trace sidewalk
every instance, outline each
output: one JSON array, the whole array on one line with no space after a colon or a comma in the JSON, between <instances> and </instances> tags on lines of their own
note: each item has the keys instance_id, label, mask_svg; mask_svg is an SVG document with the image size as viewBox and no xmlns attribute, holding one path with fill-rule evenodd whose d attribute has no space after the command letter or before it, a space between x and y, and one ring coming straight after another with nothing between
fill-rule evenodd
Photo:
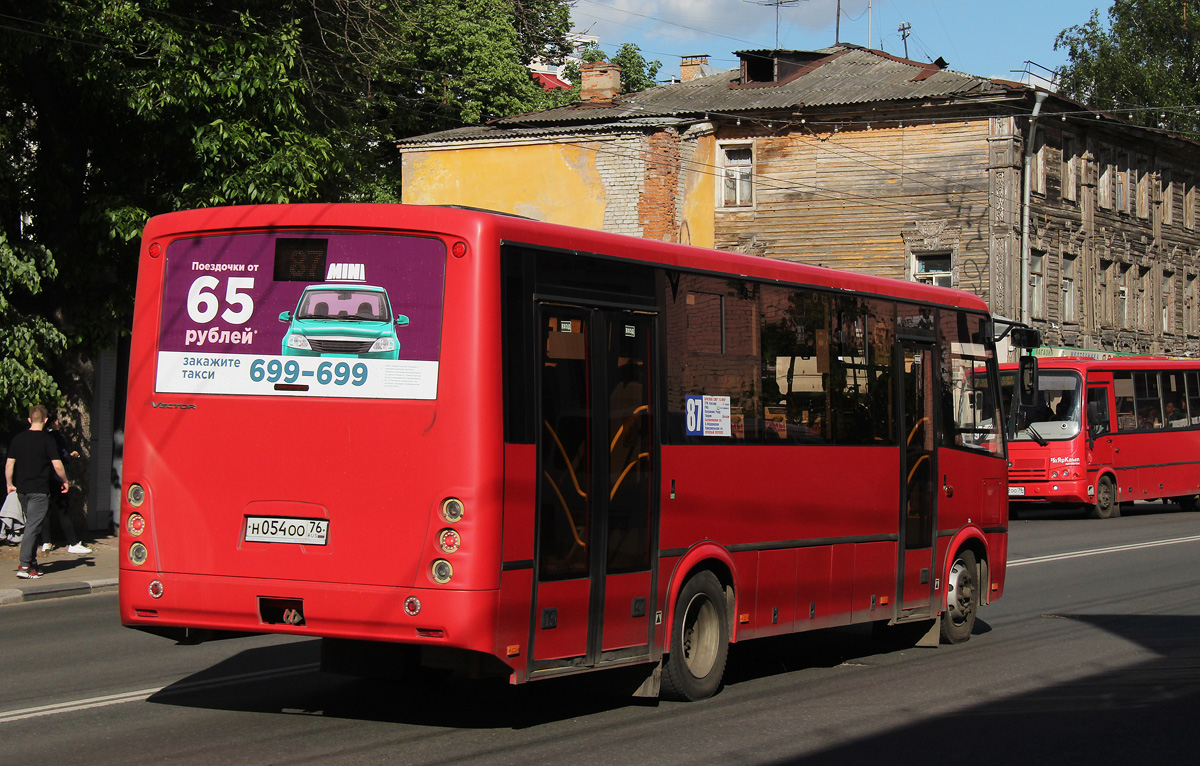
<instances>
[{"instance_id":1,"label":"sidewalk","mask_svg":"<svg viewBox=\"0 0 1200 766\"><path fill-rule=\"evenodd\" d=\"M117 536L113 535L85 543L93 553L78 555L68 553L65 546L45 553L39 551L37 558L44 573L42 579L24 580L16 577L19 547L14 545L0 545L0 605L50 598L81 595L116 588L119 553Z\"/></svg>"}]
</instances>

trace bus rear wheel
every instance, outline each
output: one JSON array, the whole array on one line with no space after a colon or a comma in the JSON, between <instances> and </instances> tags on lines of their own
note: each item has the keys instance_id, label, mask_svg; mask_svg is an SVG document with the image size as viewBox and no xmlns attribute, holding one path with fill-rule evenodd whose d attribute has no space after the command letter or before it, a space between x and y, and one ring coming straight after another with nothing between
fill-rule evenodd
<instances>
[{"instance_id":1,"label":"bus rear wheel","mask_svg":"<svg viewBox=\"0 0 1200 766\"><path fill-rule=\"evenodd\" d=\"M941 637L943 643L956 644L967 641L972 632L979 603L979 585L977 561L972 551L964 549L957 554L947 577L947 607L941 621Z\"/></svg>"},{"instance_id":2,"label":"bus rear wheel","mask_svg":"<svg viewBox=\"0 0 1200 766\"><path fill-rule=\"evenodd\" d=\"M1097 519L1106 519L1120 516L1120 507L1116 500L1115 486L1111 476L1103 475L1097 480L1095 502L1090 511L1090 517Z\"/></svg>"},{"instance_id":3,"label":"bus rear wheel","mask_svg":"<svg viewBox=\"0 0 1200 766\"><path fill-rule=\"evenodd\" d=\"M1187 495L1174 498L1174 499L1181 511L1188 512L1193 512L1197 510L1197 495Z\"/></svg>"},{"instance_id":4,"label":"bus rear wheel","mask_svg":"<svg viewBox=\"0 0 1200 766\"><path fill-rule=\"evenodd\" d=\"M689 579L680 592L673 613L670 653L664 658L661 680L661 697L685 701L694 701L712 696L719 688L727 658L730 634L724 590L715 575L704 570Z\"/></svg>"}]
</instances>

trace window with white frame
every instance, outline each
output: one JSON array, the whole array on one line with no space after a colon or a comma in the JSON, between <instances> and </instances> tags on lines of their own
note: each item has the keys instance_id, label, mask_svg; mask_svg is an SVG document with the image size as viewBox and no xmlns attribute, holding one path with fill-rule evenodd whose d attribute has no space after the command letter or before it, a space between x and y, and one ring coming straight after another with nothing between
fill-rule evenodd
<instances>
[{"instance_id":1,"label":"window with white frame","mask_svg":"<svg viewBox=\"0 0 1200 766\"><path fill-rule=\"evenodd\" d=\"M1114 179L1114 209L1119 212L1128 212L1130 195L1129 186L1129 168L1127 155L1119 152L1116 156Z\"/></svg>"},{"instance_id":2,"label":"window with white frame","mask_svg":"<svg viewBox=\"0 0 1200 766\"><path fill-rule=\"evenodd\" d=\"M1119 327L1124 328L1129 327L1129 298L1130 292L1128 280L1130 276L1129 273L1129 266L1123 264L1119 266L1120 272L1119 282L1117 290L1117 304L1115 318L1115 322Z\"/></svg>"},{"instance_id":3,"label":"window with white frame","mask_svg":"<svg viewBox=\"0 0 1200 766\"><path fill-rule=\"evenodd\" d=\"M1031 315L1035 318L1045 318L1045 281L1044 277L1045 253L1041 251L1030 251L1030 307Z\"/></svg>"},{"instance_id":4,"label":"window with white frame","mask_svg":"<svg viewBox=\"0 0 1200 766\"><path fill-rule=\"evenodd\" d=\"M1200 303L1197 291L1198 283L1196 274L1189 274L1185 276L1183 301L1184 323L1183 333L1194 336L1200 333Z\"/></svg>"},{"instance_id":5,"label":"window with white frame","mask_svg":"<svg viewBox=\"0 0 1200 766\"><path fill-rule=\"evenodd\" d=\"M937 252L935 253L921 253L913 255L913 276L916 281L947 287L952 287L952 258L950 252Z\"/></svg>"},{"instance_id":6,"label":"window with white frame","mask_svg":"<svg viewBox=\"0 0 1200 766\"><path fill-rule=\"evenodd\" d=\"M1078 321L1076 271L1076 255L1063 254L1061 270L1062 289L1061 318L1064 323L1074 323Z\"/></svg>"},{"instance_id":7,"label":"window with white frame","mask_svg":"<svg viewBox=\"0 0 1200 766\"><path fill-rule=\"evenodd\" d=\"M1097 274L1096 297L1097 302L1096 310L1100 326L1112 326L1112 302L1111 298L1112 286L1110 276L1113 262L1101 260Z\"/></svg>"},{"instance_id":8,"label":"window with white frame","mask_svg":"<svg viewBox=\"0 0 1200 766\"><path fill-rule=\"evenodd\" d=\"M753 150L749 144L722 145L723 178L721 206L726 207L747 207L754 205L753 184Z\"/></svg>"}]
</instances>

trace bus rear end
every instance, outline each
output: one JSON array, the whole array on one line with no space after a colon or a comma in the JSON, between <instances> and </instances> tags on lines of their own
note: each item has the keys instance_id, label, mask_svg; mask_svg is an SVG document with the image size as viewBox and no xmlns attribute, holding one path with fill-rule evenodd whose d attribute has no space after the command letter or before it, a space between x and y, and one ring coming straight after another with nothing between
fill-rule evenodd
<instances>
[{"instance_id":1,"label":"bus rear end","mask_svg":"<svg viewBox=\"0 0 1200 766\"><path fill-rule=\"evenodd\" d=\"M399 206L298 206L219 209L172 214L151 220L144 234L133 335L122 485L120 607L123 624L172 636L267 632L398 643L492 654L499 567L499 516L501 476L500 387L480 378L499 373L499 359L488 360L476 309L485 300L474 294L484 260L467 239L446 231L454 216L425 215L416 230ZM464 295L462 306L449 305L446 295Z\"/></svg>"}]
</instances>

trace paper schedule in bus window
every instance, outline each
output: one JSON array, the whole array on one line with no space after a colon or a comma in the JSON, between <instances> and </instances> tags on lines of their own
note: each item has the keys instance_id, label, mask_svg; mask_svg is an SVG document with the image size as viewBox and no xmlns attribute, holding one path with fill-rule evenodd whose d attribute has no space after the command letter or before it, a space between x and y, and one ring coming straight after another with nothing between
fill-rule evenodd
<instances>
[{"instance_id":1,"label":"paper schedule in bus window","mask_svg":"<svg viewBox=\"0 0 1200 766\"><path fill-rule=\"evenodd\" d=\"M437 239L389 235L295 232L284 235L266 233L188 238L175 241L167 248L155 391L165 393L302 396L430 400L436 398L437 389L445 271L445 246Z\"/></svg>"}]
</instances>

